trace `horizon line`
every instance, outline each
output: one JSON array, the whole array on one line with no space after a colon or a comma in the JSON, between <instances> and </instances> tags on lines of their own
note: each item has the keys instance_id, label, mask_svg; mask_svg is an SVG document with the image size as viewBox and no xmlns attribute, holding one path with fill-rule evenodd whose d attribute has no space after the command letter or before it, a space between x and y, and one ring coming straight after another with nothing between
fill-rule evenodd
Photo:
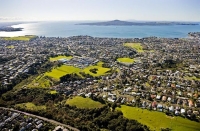
<instances>
[{"instance_id":1,"label":"horizon line","mask_svg":"<svg viewBox=\"0 0 200 131\"><path fill-rule=\"evenodd\" d=\"M183 20L142 20L128 19L111 19L107 20L109 19L105 20L67 20L63 19L57 20L53 19L55 20L1 20L0 18L0 22L46 22L50 21L48 22L52 21L50 22L57 21L55 22L62 21L74 22L81 21L109 21L118 20L123 21L138 22L136 21L141 22L200 22L200 21Z\"/></svg>"}]
</instances>

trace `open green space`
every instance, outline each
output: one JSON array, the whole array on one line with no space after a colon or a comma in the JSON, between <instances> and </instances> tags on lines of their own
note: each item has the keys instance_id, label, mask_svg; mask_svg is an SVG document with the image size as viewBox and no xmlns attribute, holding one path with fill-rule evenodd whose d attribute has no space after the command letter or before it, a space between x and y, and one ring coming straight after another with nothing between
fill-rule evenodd
<instances>
[{"instance_id":1,"label":"open green space","mask_svg":"<svg viewBox=\"0 0 200 131\"><path fill-rule=\"evenodd\" d=\"M65 59L69 60L73 57L71 56L67 56L59 55L61 56L54 57L50 57L50 61L53 61L51 62L56 61L61 59Z\"/></svg>"},{"instance_id":2,"label":"open green space","mask_svg":"<svg viewBox=\"0 0 200 131\"><path fill-rule=\"evenodd\" d=\"M142 43L124 43L124 46L134 48L136 51L142 53L140 52L144 52L143 48L141 44Z\"/></svg>"},{"instance_id":3,"label":"open green space","mask_svg":"<svg viewBox=\"0 0 200 131\"><path fill-rule=\"evenodd\" d=\"M80 96L77 96L71 99L68 99L66 102L66 104L69 104L71 106L76 106L78 108L99 108L104 107L102 106L104 105L99 102L97 102L89 98L84 98Z\"/></svg>"},{"instance_id":4,"label":"open green space","mask_svg":"<svg viewBox=\"0 0 200 131\"><path fill-rule=\"evenodd\" d=\"M11 37L4 37L5 40L11 40L15 41L15 40L28 41L31 39L37 37L33 35L25 35L27 36L23 36Z\"/></svg>"},{"instance_id":5,"label":"open green space","mask_svg":"<svg viewBox=\"0 0 200 131\"><path fill-rule=\"evenodd\" d=\"M165 115L164 113L155 111L151 111L144 109L133 107L122 105L121 108L117 108L117 110L121 110L123 113L124 117L128 118L129 119L134 119L141 123L146 125L152 130L160 131L161 128L170 128L175 131L199 131L200 127L200 123L193 121L191 121L187 119L180 117L170 117Z\"/></svg>"},{"instance_id":6,"label":"open green space","mask_svg":"<svg viewBox=\"0 0 200 131\"><path fill-rule=\"evenodd\" d=\"M55 90L53 90L49 92L51 93L49 94L55 94L59 93Z\"/></svg>"},{"instance_id":7,"label":"open green space","mask_svg":"<svg viewBox=\"0 0 200 131\"><path fill-rule=\"evenodd\" d=\"M48 76L54 78L58 80L61 79L59 78L67 74L78 73L79 73L81 69L78 68L73 66L62 65L61 67L57 67L51 71L49 72L47 72L43 75Z\"/></svg>"},{"instance_id":8,"label":"open green space","mask_svg":"<svg viewBox=\"0 0 200 131\"><path fill-rule=\"evenodd\" d=\"M8 46L5 48L13 49L15 47L12 45Z\"/></svg>"},{"instance_id":9,"label":"open green space","mask_svg":"<svg viewBox=\"0 0 200 131\"><path fill-rule=\"evenodd\" d=\"M57 82L61 79L59 78L65 75L74 73L80 76L80 77L84 77L80 74L80 72L84 72L85 74L89 74L95 77L95 76L99 76L104 75L109 71L110 71L110 68L106 68L102 67L103 63L104 62L100 62L96 64L98 65L92 66L94 65L85 68L83 69L78 68L73 66L63 65L62 66L53 68L51 71L45 72L45 73L33 78L32 78L29 80L24 81L26 86L30 88L47 88L53 86L55 82ZM90 69L95 69L93 68L97 69L96 73L92 73Z\"/></svg>"},{"instance_id":10,"label":"open green space","mask_svg":"<svg viewBox=\"0 0 200 131\"><path fill-rule=\"evenodd\" d=\"M198 78L194 76L190 77L189 76L187 77L183 77L187 80L193 80L200 81L200 78Z\"/></svg>"},{"instance_id":11,"label":"open green space","mask_svg":"<svg viewBox=\"0 0 200 131\"><path fill-rule=\"evenodd\" d=\"M117 61L123 63L133 63L134 61L134 59L128 58L118 58Z\"/></svg>"},{"instance_id":12,"label":"open green space","mask_svg":"<svg viewBox=\"0 0 200 131\"><path fill-rule=\"evenodd\" d=\"M84 68L82 72L86 73L84 74L89 74L94 77L96 76L100 76L105 75L109 70L110 72L110 68L106 68L102 67L102 66L101 62L100 64L98 64L95 66L89 66L85 68ZM90 70L93 69L97 69L96 73L92 73Z\"/></svg>"},{"instance_id":13,"label":"open green space","mask_svg":"<svg viewBox=\"0 0 200 131\"><path fill-rule=\"evenodd\" d=\"M35 111L46 110L46 106L37 106L33 103L29 102L28 103L24 103L18 104L15 105L16 108L25 109L31 111Z\"/></svg>"}]
</instances>

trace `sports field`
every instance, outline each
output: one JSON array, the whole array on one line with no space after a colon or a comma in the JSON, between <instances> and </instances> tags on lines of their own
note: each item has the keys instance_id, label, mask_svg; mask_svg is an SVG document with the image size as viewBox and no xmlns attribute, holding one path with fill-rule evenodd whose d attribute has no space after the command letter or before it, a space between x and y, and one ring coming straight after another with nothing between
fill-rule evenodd
<instances>
[{"instance_id":1,"label":"sports field","mask_svg":"<svg viewBox=\"0 0 200 131\"><path fill-rule=\"evenodd\" d=\"M33 38L37 36L31 35L25 35L27 36L23 36L11 37L6 37L3 39L8 40L13 40L13 41L17 40L24 41L28 41Z\"/></svg>"},{"instance_id":2,"label":"sports field","mask_svg":"<svg viewBox=\"0 0 200 131\"><path fill-rule=\"evenodd\" d=\"M80 72L80 69L76 67L72 66L62 65L61 67L57 67L50 72L47 72L43 75L48 76L54 78L58 80L61 79L59 78L67 74L78 73Z\"/></svg>"},{"instance_id":3,"label":"sports field","mask_svg":"<svg viewBox=\"0 0 200 131\"><path fill-rule=\"evenodd\" d=\"M95 77L96 76L101 76L106 74L106 72L107 72L111 69L109 68L105 68L101 66L97 66L99 65L95 66L89 66L85 68L84 68L82 72L86 73L84 74L89 74ZM97 69L97 73L93 73L89 70L92 69Z\"/></svg>"},{"instance_id":4,"label":"sports field","mask_svg":"<svg viewBox=\"0 0 200 131\"><path fill-rule=\"evenodd\" d=\"M134 61L134 59L128 58L118 58L117 61L123 63L133 63Z\"/></svg>"},{"instance_id":5,"label":"sports field","mask_svg":"<svg viewBox=\"0 0 200 131\"><path fill-rule=\"evenodd\" d=\"M136 51L142 53L140 52L144 52L143 48L141 44L142 43L124 43L124 46L134 48Z\"/></svg>"},{"instance_id":6,"label":"sports field","mask_svg":"<svg viewBox=\"0 0 200 131\"><path fill-rule=\"evenodd\" d=\"M89 98L84 98L80 96L77 96L71 99L68 99L66 102L66 104L68 104L72 106L75 106L79 108L99 108L104 107L102 106L104 105L99 102L97 102Z\"/></svg>"},{"instance_id":7,"label":"sports field","mask_svg":"<svg viewBox=\"0 0 200 131\"><path fill-rule=\"evenodd\" d=\"M144 109L133 107L122 105L121 108L117 108L117 110L121 110L122 111L124 116L129 119L134 119L143 124L147 125L152 130L160 131L161 128L170 128L175 131L199 131L200 127L200 123L188 120L188 119L180 117L170 117L165 115L164 113L155 111L151 111Z\"/></svg>"},{"instance_id":8,"label":"sports field","mask_svg":"<svg viewBox=\"0 0 200 131\"><path fill-rule=\"evenodd\" d=\"M67 59L68 60L72 59L72 56L67 56L59 55L61 56L54 57L50 57L50 61L53 61L51 62L56 61L62 59Z\"/></svg>"}]
</instances>

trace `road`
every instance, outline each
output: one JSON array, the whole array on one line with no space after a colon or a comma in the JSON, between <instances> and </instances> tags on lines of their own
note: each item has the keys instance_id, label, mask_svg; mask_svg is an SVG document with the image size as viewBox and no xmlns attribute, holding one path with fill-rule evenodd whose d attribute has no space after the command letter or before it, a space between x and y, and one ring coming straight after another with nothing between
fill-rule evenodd
<instances>
[{"instance_id":1,"label":"road","mask_svg":"<svg viewBox=\"0 0 200 131\"><path fill-rule=\"evenodd\" d=\"M10 108L0 107L0 109L10 110L11 111L23 114L28 116L35 117L40 119L51 123L58 126L62 126L68 129L75 131L81 131L79 129L72 127L69 125L64 124L54 120L43 117L36 115L25 112L20 111L16 110Z\"/></svg>"}]
</instances>

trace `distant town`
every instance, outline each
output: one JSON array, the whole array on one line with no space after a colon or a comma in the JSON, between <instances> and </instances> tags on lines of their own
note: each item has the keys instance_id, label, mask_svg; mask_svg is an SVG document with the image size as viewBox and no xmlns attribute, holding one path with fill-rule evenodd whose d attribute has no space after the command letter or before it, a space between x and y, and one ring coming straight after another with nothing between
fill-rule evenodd
<instances>
[{"instance_id":1,"label":"distant town","mask_svg":"<svg viewBox=\"0 0 200 131\"><path fill-rule=\"evenodd\" d=\"M1 114L0 119L0 130L4 131L17 129L21 131L28 130L36 131L41 130L96 130L177 130L185 129L194 130L200 130L200 43L200 33L196 32L189 32L187 38L161 38L157 37L135 38L103 38L87 36L75 36L64 38L55 37L35 36L7 37L0 37L0 107ZM151 125L154 120L145 116L146 112L163 121L159 126ZM141 121L141 119L151 120L151 123ZM186 123L187 127L178 124L182 122ZM134 117L138 113L142 113L138 118ZM118 122L122 123L123 120L126 123L114 125ZM132 112L137 113L132 116ZM112 121L112 118L117 121Z\"/></svg>"}]
</instances>

